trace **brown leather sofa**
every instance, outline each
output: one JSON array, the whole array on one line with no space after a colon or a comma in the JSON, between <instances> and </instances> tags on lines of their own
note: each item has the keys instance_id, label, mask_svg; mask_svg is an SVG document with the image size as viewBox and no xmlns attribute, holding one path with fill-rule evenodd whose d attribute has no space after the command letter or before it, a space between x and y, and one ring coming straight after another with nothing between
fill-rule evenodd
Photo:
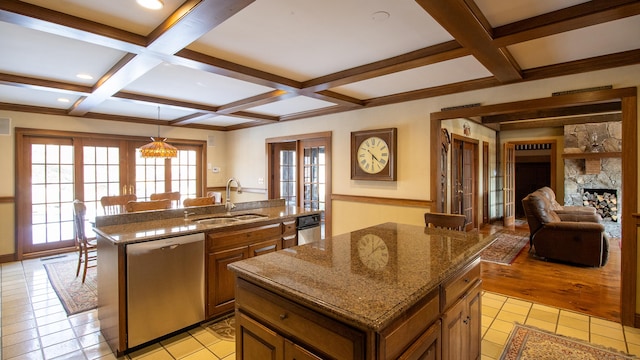
<instances>
[{"instance_id":1,"label":"brown leather sofa","mask_svg":"<svg viewBox=\"0 0 640 360\"><path fill-rule=\"evenodd\" d=\"M555 211L551 202L546 194L540 189L524 197L522 201L530 231L530 241L536 255L548 259L595 267L604 266L608 259L609 242L598 214L574 212L560 214Z\"/></svg>"}]
</instances>

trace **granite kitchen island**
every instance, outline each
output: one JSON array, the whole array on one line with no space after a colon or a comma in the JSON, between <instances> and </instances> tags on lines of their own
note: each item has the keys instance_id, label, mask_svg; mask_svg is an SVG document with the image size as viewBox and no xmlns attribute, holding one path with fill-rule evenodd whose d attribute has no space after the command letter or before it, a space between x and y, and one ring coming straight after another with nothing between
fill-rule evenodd
<instances>
[{"instance_id":1,"label":"granite kitchen island","mask_svg":"<svg viewBox=\"0 0 640 360\"><path fill-rule=\"evenodd\" d=\"M273 358L278 359L302 359L335 358L339 359L452 358L478 358L480 353L480 252L492 242L494 237L476 232L459 232L392 223L385 223L302 246L295 247L230 264L228 268L236 274L236 356L241 359Z\"/></svg>"},{"instance_id":2,"label":"granite kitchen island","mask_svg":"<svg viewBox=\"0 0 640 360\"><path fill-rule=\"evenodd\" d=\"M234 311L234 275L226 267L228 262L258 256L297 244L297 220L301 217L317 215L321 212L285 205L283 200L268 200L248 203L238 203L233 212L227 212L223 205L216 205L144 212L98 217L94 230L97 235L98 314L102 334L115 354L119 356L156 339Z\"/></svg>"}]
</instances>

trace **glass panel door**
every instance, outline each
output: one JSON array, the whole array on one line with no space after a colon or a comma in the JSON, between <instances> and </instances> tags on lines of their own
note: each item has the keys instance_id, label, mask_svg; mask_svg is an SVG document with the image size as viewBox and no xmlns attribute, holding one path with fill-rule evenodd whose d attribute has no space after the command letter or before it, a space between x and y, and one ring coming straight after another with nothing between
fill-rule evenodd
<instances>
[{"instance_id":1,"label":"glass panel door","mask_svg":"<svg viewBox=\"0 0 640 360\"><path fill-rule=\"evenodd\" d=\"M326 185L326 173L327 165L325 153L325 142L321 140L305 140L300 143L303 149L302 168L302 183L301 181L302 193L301 206L306 210L322 210L321 227L323 239L325 236L325 211L327 198Z\"/></svg>"},{"instance_id":2,"label":"glass panel door","mask_svg":"<svg viewBox=\"0 0 640 360\"><path fill-rule=\"evenodd\" d=\"M179 191L181 196L180 203L180 207L184 199L199 197L199 191L200 187L198 179L198 168L199 170L198 154L198 150L180 149L176 158L171 159L171 182L170 186L171 190L166 191Z\"/></svg>"},{"instance_id":3,"label":"glass panel door","mask_svg":"<svg viewBox=\"0 0 640 360\"><path fill-rule=\"evenodd\" d=\"M87 209L86 218L90 220L98 216L105 215L100 200L103 196L111 196L118 195L132 191L126 184L121 185L121 180L126 170L122 165L120 159L121 149L118 141L106 142L103 141L97 142L86 141L82 147L82 157L83 195L77 197L83 199Z\"/></svg>"},{"instance_id":4,"label":"glass panel door","mask_svg":"<svg viewBox=\"0 0 640 360\"><path fill-rule=\"evenodd\" d=\"M25 252L44 251L74 245L73 205L74 195L74 149L70 140L56 138L53 142L46 139L34 139L30 146L31 197L30 226L30 240L25 245Z\"/></svg>"}]
</instances>

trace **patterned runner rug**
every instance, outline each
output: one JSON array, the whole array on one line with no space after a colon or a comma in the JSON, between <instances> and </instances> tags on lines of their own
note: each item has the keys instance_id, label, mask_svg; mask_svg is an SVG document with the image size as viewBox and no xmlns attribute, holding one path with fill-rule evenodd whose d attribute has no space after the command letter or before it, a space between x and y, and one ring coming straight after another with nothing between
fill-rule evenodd
<instances>
[{"instance_id":1,"label":"patterned runner rug","mask_svg":"<svg viewBox=\"0 0 640 360\"><path fill-rule=\"evenodd\" d=\"M574 359L601 359L612 360L639 359L633 355L625 354L614 349L610 349L579 340L566 337L516 323L508 339L502 354L499 360L544 360L559 359L563 360Z\"/></svg>"},{"instance_id":2,"label":"patterned runner rug","mask_svg":"<svg viewBox=\"0 0 640 360\"><path fill-rule=\"evenodd\" d=\"M77 260L72 261L65 261L49 263L44 265L51 283L63 306L68 316L81 312L93 309L97 307L97 291L96 274L97 268L94 267L87 270L87 275L84 285L82 282L82 268L80 275L76 277Z\"/></svg>"},{"instance_id":3,"label":"patterned runner rug","mask_svg":"<svg viewBox=\"0 0 640 360\"><path fill-rule=\"evenodd\" d=\"M514 261L517 256L529 242L529 233L525 231L504 230L496 235L496 240L486 249L481 254L481 260L505 265L509 265Z\"/></svg>"}]
</instances>

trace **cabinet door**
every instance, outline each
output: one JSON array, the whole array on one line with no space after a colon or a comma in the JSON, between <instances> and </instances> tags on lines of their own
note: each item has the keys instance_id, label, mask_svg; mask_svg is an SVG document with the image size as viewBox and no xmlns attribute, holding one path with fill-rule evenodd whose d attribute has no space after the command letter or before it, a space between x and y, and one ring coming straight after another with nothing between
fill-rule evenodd
<instances>
[{"instance_id":1,"label":"cabinet door","mask_svg":"<svg viewBox=\"0 0 640 360\"><path fill-rule=\"evenodd\" d=\"M285 355L284 360L321 360L322 358L301 347L298 345L287 339L284 339L284 351Z\"/></svg>"},{"instance_id":2,"label":"cabinet door","mask_svg":"<svg viewBox=\"0 0 640 360\"><path fill-rule=\"evenodd\" d=\"M440 360L441 350L441 322L438 320L425 331L397 360Z\"/></svg>"},{"instance_id":3,"label":"cabinet door","mask_svg":"<svg viewBox=\"0 0 640 360\"><path fill-rule=\"evenodd\" d=\"M249 360L254 359L283 359L284 355L284 338L273 331L240 312L236 312L236 326L237 330L236 337L236 358Z\"/></svg>"},{"instance_id":4,"label":"cabinet door","mask_svg":"<svg viewBox=\"0 0 640 360\"><path fill-rule=\"evenodd\" d=\"M451 359L479 359L481 351L481 280L477 280L471 288L448 310L442 315L442 358L446 360Z\"/></svg>"},{"instance_id":5,"label":"cabinet door","mask_svg":"<svg viewBox=\"0 0 640 360\"><path fill-rule=\"evenodd\" d=\"M249 246L249 256L252 257L276 251L281 249L281 241L279 238L277 239L268 240L253 244Z\"/></svg>"},{"instance_id":6,"label":"cabinet door","mask_svg":"<svg viewBox=\"0 0 640 360\"><path fill-rule=\"evenodd\" d=\"M243 246L238 248L210 253L208 256L208 262L207 267L208 271L207 284L207 316L210 317L233 310L234 306L235 277L233 273L227 269L227 265L233 262L248 258L249 254L247 246Z\"/></svg>"},{"instance_id":7,"label":"cabinet door","mask_svg":"<svg viewBox=\"0 0 640 360\"><path fill-rule=\"evenodd\" d=\"M286 248L298 245L297 244L297 234L296 221L295 220L291 221L286 221L281 224L283 229L282 234L282 248Z\"/></svg>"},{"instance_id":8,"label":"cabinet door","mask_svg":"<svg viewBox=\"0 0 640 360\"><path fill-rule=\"evenodd\" d=\"M468 322L467 317L467 309L466 299L463 297L456 302L442 315L442 359L446 360L453 359L466 359L468 351L468 342L467 335L468 331L466 323Z\"/></svg>"},{"instance_id":9,"label":"cabinet door","mask_svg":"<svg viewBox=\"0 0 640 360\"><path fill-rule=\"evenodd\" d=\"M469 291L466 298L468 315L467 313L469 333L469 359L480 359L481 355L481 281L477 281L476 283Z\"/></svg>"}]
</instances>

